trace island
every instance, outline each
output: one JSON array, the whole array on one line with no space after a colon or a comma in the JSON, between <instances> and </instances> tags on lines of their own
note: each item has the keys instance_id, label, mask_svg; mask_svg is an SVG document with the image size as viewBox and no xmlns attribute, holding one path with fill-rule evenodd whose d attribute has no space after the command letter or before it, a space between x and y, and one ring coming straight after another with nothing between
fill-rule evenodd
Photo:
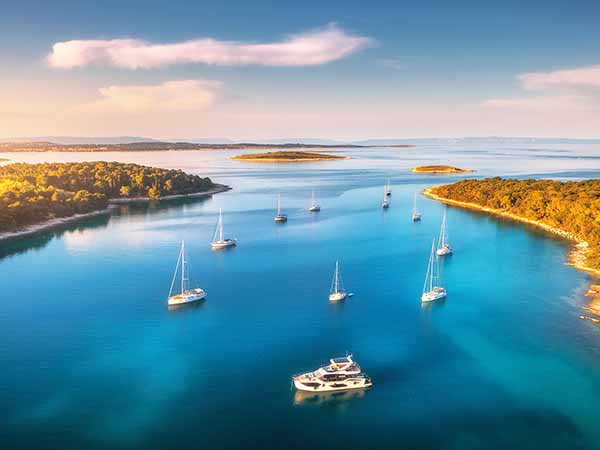
<instances>
[{"instance_id":1,"label":"island","mask_svg":"<svg viewBox=\"0 0 600 450\"><path fill-rule=\"evenodd\" d=\"M445 174L464 173L473 172L473 169L462 169L457 167L445 165L428 165L426 166L418 166L411 169L412 172L417 173L440 174Z\"/></svg>"},{"instance_id":2,"label":"island","mask_svg":"<svg viewBox=\"0 0 600 450\"><path fill-rule=\"evenodd\" d=\"M562 181L530 179L523 180L496 178L477 179L465 180L450 184L432 187L424 191L424 195L450 205L481 211L508 219L527 223L574 242L574 247L568 258L568 265L600 277L600 221L596 218L600 217L600 179L580 181ZM600 317L600 286L592 285L588 293L594 300L586 310Z\"/></svg>"},{"instance_id":3,"label":"island","mask_svg":"<svg viewBox=\"0 0 600 450\"><path fill-rule=\"evenodd\" d=\"M110 203L157 200L191 196L205 196L230 189L226 186L213 183L210 178L187 174L179 170L171 170L124 163L96 161L95 162L30 164L24 163L15 163L0 167L0 240L30 234L89 216L108 213Z\"/></svg>"},{"instance_id":4,"label":"island","mask_svg":"<svg viewBox=\"0 0 600 450\"><path fill-rule=\"evenodd\" d=\"M274 152L260 153L239 155L231 157L232 160L256 162L305 162L316 161L339 160L348 159L350 157L304 151L278 151Z\"/></svg>"}]
</instances>

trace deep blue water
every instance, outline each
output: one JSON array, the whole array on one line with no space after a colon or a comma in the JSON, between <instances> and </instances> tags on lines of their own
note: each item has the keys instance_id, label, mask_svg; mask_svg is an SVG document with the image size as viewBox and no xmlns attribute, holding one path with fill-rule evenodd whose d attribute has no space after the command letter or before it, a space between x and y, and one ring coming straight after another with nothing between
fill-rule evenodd
<instances>
[{"instance_id":1,"label":"deep blue water","mask_svg":"<svg viewBox=\"0 0 600 450\"><path fill-rule=\"evenodd\" d=\"M455 180L459 177L413 175L406 169L420 163L450 163L479 169L474 175L551 176L562 179L580 179L600 170L600 164L589 158L556 159L567 152L588 157L600 154L600 149L562 146L552 149L449 149L429 147L406 150L353 150L354 160L300 165L260 165L228 161L229 153L61 154L16 155L19 160L111 159L182 168L231 185L235 189L210 199L123 207L108 218L97 218L62 231L0 245L0 375L0 448L112 448L297 449L319 448L411 449L557 449L600 448L600 335L598 326L578 319L590 277L564 265L569 244L528 227L449 207L449 233L456 253L443 262L443 280L449 294L445 302L422 307L419 300L432 238L438 233L443 206L421 197L422 223L411 223L412 194L432 184ZM314 367L350 350L375 383L371 390L339 396L298 397L290 388L290 375ZM181 240L185 238L193 276L209 294L206 303L169 312L165 303ZM239 247L222 253L209 250L218 208L223 208L226 234L239 239ZM336 258L340 260L344 282L355 295L341 305L329 305L327 297ZM277 192L281 192L289 223L279 226L272 222ZM386 213L379 208L386 177L393 181L392 205ZM307 211L311 189L316 189L323 211L311 216Z\"/></svg>"}]
</instances>

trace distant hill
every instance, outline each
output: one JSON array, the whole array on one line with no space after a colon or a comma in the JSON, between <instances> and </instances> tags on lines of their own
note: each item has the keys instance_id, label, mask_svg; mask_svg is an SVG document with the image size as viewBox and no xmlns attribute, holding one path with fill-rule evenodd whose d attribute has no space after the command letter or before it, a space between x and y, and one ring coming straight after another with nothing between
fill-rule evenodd
<instances>
[{"instance_id":1,"label":"distant hill","mask_svg":"<svg viewBox=\"0 0 600 450\"><path fill-rule=\"evenodd\" d=\"M144 142L160 142L150 138L134 136L99 137L58 136L39 136L37 137L22 137L0 138L0 142L49 142L57 144L72 145L80 144L93 145L102 145L125 144Z\"/></svg>"}]
</instances>

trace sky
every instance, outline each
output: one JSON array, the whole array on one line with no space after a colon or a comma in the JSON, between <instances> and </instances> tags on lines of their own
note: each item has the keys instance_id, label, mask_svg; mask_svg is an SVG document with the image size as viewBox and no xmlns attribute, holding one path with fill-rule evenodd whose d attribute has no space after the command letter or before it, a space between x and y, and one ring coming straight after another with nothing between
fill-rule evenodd
<instances>
[{"instance_id":1,"label":"sky","mask_svg":"<svg viewBox=\"0 0 600 450\"><path fill-rule=\"evenodd\" d=\"M600 138L600 1L430 1L280 1L153 1L6 1L1 3L0 24L0 138L23 136L142 136L161 139L230 139L321 138L347 141L374 138L513 136Z\"/></svg>"}]
</instances>

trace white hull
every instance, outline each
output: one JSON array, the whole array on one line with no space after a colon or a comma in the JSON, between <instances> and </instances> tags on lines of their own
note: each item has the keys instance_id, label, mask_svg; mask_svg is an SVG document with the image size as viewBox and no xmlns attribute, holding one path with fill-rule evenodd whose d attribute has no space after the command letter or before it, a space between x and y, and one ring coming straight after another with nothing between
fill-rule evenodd
<instances>
[{"instance_id":1,"label":"white hull","mask_svg":"<svg viewBox=\"0 0 600 450\"><path fill-rule=\"evenodd\" d=\"M421 214L413 214L412 219L414 221L420 221L421 219Z\"/></svg>"},{"instance_id":2,"label":"white hull","mask_svg":"<svg viewBox=\"0 0 600 450\"><path fill-rule=\"evenodd\" d=\"M443 256L447 255L452 254L453 251L451 247L449 246L444 246L444 247L437 249L436 253L438 257L439 256Z\"/></svg>"},{"instance_id":3,"label":"white hull","mask_svg":"<svg viewBox=\"0 0 600 450\"><path fill-rule=\"evenodd\" d=\"M385 209L389 208L389 203L387 202L383 202L382 204L382 208Z\"/></svg>"},{"instance_id":4,"label":"white hull","mask_svg":"<svg viewBox=\"0 0 600 450\"><path fill-rule=\"evenodd\" d=\"M221 249L236 246L237 242L235 240L231 239L224 239L224 240L212 242L211 244L211 248L214 249Z\"/></svg>"},{"instance_id":5,"label":"white hull","mask_svg":"<svg viewBox=\"0 0 600 450\"><path fill-rule=\"evenodd\" d=\"M274 221L277 222L282 223L288 221L287 216L283 215L278 215L274 217Z\"/></svg>"},{"instance_id":6,"label":"white hull","mask_svg":"<svg viewBox=\"0 0 600 450\"><path fill-rule=\"evenodd\" d=\"M346 391L357 389L365 389L372 386L372 382L366 378L359 377L355 378L349 378L343 381L335 382L325 382L321 383L317 386L310 386L304 385L302 381L295 379L294 384L295 388L300 391L311 392L323 392Z\"/></svg>"},{"instance_id":7,"label":"white hull","mask_svg":"<svg viewBox=\"0 0 600 450\"><path fill-rule=\"evenodd\" d=\"M332 302L337 302L345 300L347 298L347 294L345 291L341 291L339 292L335 292L330 294L329 297L329 301Z\"/></svg>"},{"instance_id":8,"label":"white hull","mask_svg":"<svg viewBox=\"0 0 600 450\"><path fill-rule=\"evenodd\" d=\"M198 288L191 290L183 292L185 293L175 295L168 298L168 304L169 306L186 304L195 302L200 301L205 299L207 295L203 289Z\"/></svg>"},{"instance_id":9,"label":"white hull","mask_svg":"<svg viewBox=\"0 0 600 450\"><path fill-rule=\"evenodd\" d=\"M312 206L309 208L309 212L319 212L321 208L319 207L321 206L315 205L317 206Z\"/></svg>"},{"instance_id":10,"label":"white hull","mask_svg":"<svg viewBox=\"0 0 600 450\"><path fill-rule=\"evenodd\" d=\"M447 294L446 293L445 289L436 287L431 291L422 293L421 300L423 303L430 302L438 300L445 298Z\"/></svg>"}]
</instances>

